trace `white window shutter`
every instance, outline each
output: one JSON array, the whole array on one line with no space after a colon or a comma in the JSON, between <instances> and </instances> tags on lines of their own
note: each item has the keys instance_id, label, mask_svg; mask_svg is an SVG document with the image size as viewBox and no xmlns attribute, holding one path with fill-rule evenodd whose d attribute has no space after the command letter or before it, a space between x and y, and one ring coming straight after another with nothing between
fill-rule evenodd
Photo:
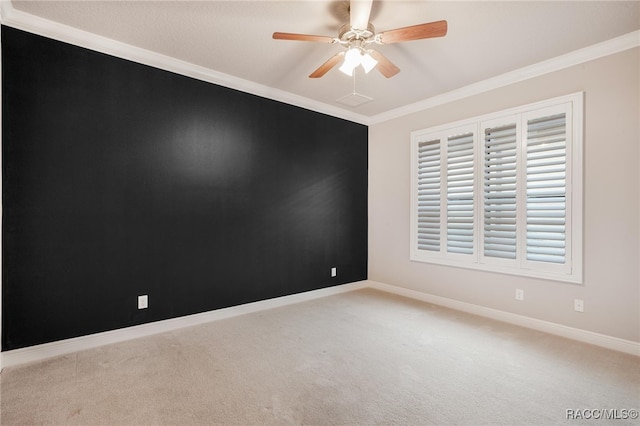
<instances>
[{"instance_id":1,"label":"white window shutter","mask_svg":"<svg viewBox=\"0 0 640 426\"><path fill-rule=\"evenodd\" d=\"M417 190L418 194L417 219L417 249L436 252L440 252L441 236L441 223L440 219L441 215L441 144L439 139L427 141L418 143L418 177Z\"/></svg>"},{"instance_id":2,"label":"white window shutter","mask_svg":"<svg viewBox=\"0 0 640 426\"><path fill-rule=\"evenodd\" d=\"M528 119L526 125L526 259L530 261L547 262L564 265L566 258L567 196L566 191L567 176L566 113Z\"/></svg>"},{"instance_id":3,"label":"white window shutter","mask_svg":"<svg viewBox=\"0 0 640 426\"><path fill-rule=\"evenodd\" d=\"M411 260L502 273L577 283L582 282L582 208L583 186L582 178L583 140L583 93L577 93L457 122L412 132L411 137Z\"/></svg>"},{"instance_id":4,"label":"white window shutter","mask_svg":"<svg viewBox=\"0 0 640 426\"><path fill-rule=\"evenodd\" d=\"M517 151L517 126L515 122L492 127L485 127L483 133L484 137L483 150L484 159L483 170L483 252L485 258L516 259L517 243L517 231L516 227L517 217L516 193Z\"/></svg>"},{"instance_id":5,"label":"white window shutter","mask_svg":"<svg viewBox=\"0 0 640 426\"><path fill-rule=\"evenodd\" d=\"M474 253L474 173L474 134L472 132L447 137L447 144L447 237L447 252L471 255Z\"/></svg>"}]
</instances>

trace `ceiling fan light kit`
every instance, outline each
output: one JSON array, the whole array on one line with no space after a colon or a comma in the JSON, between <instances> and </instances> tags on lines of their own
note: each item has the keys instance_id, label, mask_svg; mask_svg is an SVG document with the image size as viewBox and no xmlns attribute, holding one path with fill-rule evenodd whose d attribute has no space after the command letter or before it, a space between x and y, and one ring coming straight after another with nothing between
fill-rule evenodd
<instances>
[{"instance_id":1,"label":"ceiling fan light kit","mask_svg":"<svg viewBox=\"0 0 640 426\"><path fill-rule=\"evenodd\" d=\"M364 52L366 53L362 54L360 60L361 60L360 64L363 68L366 74L367 73L368 73L377 66L378 61L373 58L368 52Z\"/></svg>"},{"instance_id":2,"label":"ceiling fan light kit","mask_svg":"<svg viewBox=\"0 0 640 426\"><path fill-rule=\"evenodd\" d=\"M342 60L339 70L352 77L355 68L361 65L367 74L375 67L387 78L393 77L401 70L379 52L368 47L372 44L386 44L445 36L447 32L447 24L445 20L405 27L376 34L373 25L368 22L372 4L372 0L350 0L350 23L342 26L339 30L336 38L325 36L277 32L273 33L273 39L320 42L343 45L347 52L340 52L329 59L308 76L312 78L318 78L323 76Z\"/></svg>"},{"instance_id":3,"label":"ceiling fan light kit","mask_svg":"<svg viewBox=\"0 0 640 426\"><path fill-rule=\"evenodd\" d=\"M362 66L365 72L368 73L377 65L378 61L372 57L369 53L362 48L358 46L356 47L350 47L345 54L345 57L343 63L338 69L347 75L352 76L355 68Z\"/></svg>"}]
</instances>

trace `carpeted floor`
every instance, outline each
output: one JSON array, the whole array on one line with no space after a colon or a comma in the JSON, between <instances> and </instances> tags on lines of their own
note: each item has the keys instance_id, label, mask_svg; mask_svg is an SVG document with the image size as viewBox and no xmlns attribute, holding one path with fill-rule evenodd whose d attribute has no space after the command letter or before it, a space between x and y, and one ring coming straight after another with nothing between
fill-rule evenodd
<instances>
[{"instance_id":1,"label":"carpeted floor","mask_svg":"<svg viewBox=\"0 0 640 426\"><path fill-rule=\"evenodd\" d=\"M619 419L607 421L616 424L640 424L633 411L640 408L640 358L368 289L337 295L90 350L41 362L5 369L1 376L1 425L22 424L141 425L227 424L246 425L268 424L357 425L602 424L607 416Z\"/></svg>"}]
</instances>

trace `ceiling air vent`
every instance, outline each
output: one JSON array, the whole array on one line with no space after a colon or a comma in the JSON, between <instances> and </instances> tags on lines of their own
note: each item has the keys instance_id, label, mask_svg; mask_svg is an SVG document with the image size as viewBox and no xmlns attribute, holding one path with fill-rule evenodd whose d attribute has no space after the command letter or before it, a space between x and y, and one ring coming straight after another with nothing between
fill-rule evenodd
<instances>
[{"instance_id":1,"label":"ceiling air vent","mask_svg":"<svg viewBox=\"0 0 640 426\"><path fill-rule=\"evenodd\" d=\"M337 100L338 103L352 107L356 107L371 101L374 99L354 92L349 94L338 99Z\"/></svg>"}]
</instances>

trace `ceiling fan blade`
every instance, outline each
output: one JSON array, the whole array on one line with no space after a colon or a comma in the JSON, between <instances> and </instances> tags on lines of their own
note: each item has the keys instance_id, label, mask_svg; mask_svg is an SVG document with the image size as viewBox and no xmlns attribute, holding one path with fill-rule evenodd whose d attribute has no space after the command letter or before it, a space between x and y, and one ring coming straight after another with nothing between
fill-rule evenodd
<instances>
[{"instance_id":1,"label":"ceiling fan blade","mask_svg":"<svg viewBox=\"0 0 640 426\"><path fill-rule=\"evenodd\" d=\"M327 36L322 36L303 34L288 33L278 32L273 32L273 39L283 40L306 41L314 42L318 42L333 43L335 38Z\"/></svg>"},{"instance_id":2,"label":"ceiling fan blade","mask_svg":"<svg viewBox=\"0 0 640 426\"><path fill-rule=\"evenodd\" d=\"M368 27L370 14L372 6L372 0L350 0L350 24L351 28L361 30L366 30Z\"/></svg>"},{"instance_id":3,"label":"ceiling fan blade","mask_svg":"<svg viewBox=\"0 0 640 426\"><path fill-rule=\"evenodd\" d=\"M440 37L447 35L447 21L442 20L439 21L411 26L383 32L379 34L379 36L381 43L385 44L429 38Z\"/></svg>"},{"instance_id":4,"label":"ceiling fan blade","mask_svg":"<svg viewBox=\"0 0 640 426\"><path fill-rule=\"evenodd\" d=\"M345 54L345 52L339 52L324 63L312 73L309 76L309 78L318 78L323 76L332 68L341 61Z\"/></svg>"},{"instance_id":5,"label":"ceiling fan blade","mask_svg":"<svg viewBox=\"0 0 640 426\"><path fill-rule=\"evenodd\" d=\"M374 59L378 61L376 67L380 72L380 73L387 78L393 77L395 75L400 72L400 69L383 55L381 53L372 50L369 53Z\"/></svg>"}]
</instances>

